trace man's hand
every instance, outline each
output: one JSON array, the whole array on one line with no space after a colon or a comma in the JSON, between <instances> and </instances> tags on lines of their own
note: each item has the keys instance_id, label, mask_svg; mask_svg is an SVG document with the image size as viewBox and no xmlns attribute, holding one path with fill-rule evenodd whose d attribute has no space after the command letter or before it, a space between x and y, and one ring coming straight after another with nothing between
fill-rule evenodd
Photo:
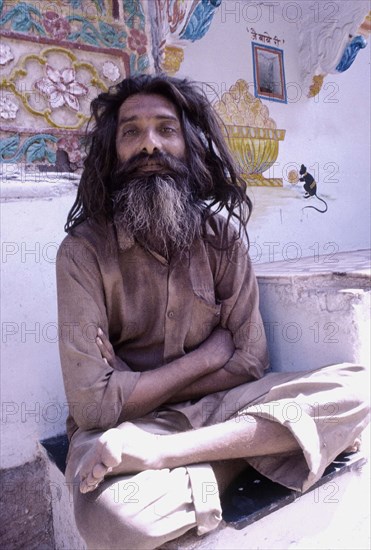
<instances>
[{"instance_id":1,"label":"man's hand","mask_svg":"<svg viewBox=\"0 0 371 550\"><path fill-rule=\"evenodd\" d=\"M209 373L213 372L218 369L224 366L234 353L235 349L232 335L229 330L217 327L203 343L197 348L196 352L200 354L200 358L205 364L210 366ZM209 372L205 372L206 375Z\"/></svg>"},{"instance_id":2,"label":"man's hand","mask_svg":"<svg viewBox=\"0 0 371 550\"><path fill-rule=\"evenodd\" d=\"M114 351L113 347L108 338L104 333L101 328L98 328L98 334L96 338L96 342L98 346L100 352L104 361L108 364L114 369L118 369L118 359Z\"/></svg>"}]
</instances>

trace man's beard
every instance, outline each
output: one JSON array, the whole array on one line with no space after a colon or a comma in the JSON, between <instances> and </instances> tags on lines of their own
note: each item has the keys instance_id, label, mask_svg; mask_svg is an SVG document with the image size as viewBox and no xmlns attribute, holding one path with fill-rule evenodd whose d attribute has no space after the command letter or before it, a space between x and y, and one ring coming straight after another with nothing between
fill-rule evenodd
<instances>
[{"instance_id":1,"label":"man's beard","mask_svg":"<svg viewBox=\"0 0 371 550\"><path fill-rule=\"evenodd\" d=\"M195 238L201 234L201 215L205 205L193 197L186 163L172 156L158 153L150 156L141 154L123 164L116 172L113 179L116 190L113 196L113 206L116 223L145 247L156 251L168 258L175 252L181 253L188 250ZM140 167L149 159L158 161L163 167L164 173L148 173L140 172Z\"/></svg>"}]
</instances>

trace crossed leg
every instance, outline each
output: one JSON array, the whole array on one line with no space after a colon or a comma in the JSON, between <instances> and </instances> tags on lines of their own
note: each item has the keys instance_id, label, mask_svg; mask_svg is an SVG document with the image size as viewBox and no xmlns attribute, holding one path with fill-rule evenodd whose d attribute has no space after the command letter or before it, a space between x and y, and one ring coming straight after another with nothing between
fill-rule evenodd
<instances>
[{"instance_id":1,"label":"crossed leg","mask_svg":"<svg viewBox=\"0 0 371 550\"><path fill-rule=\"evenodd\" d=\"M129 422L123 423L116 428L107 431L99 438L84 459L80 471L81 484L79 489L84 493L95 489L108 473L113 475L134 473L150 469L174 468L190 464L286 453L298 450L298 443L291 433L280 424L261 418L250 417L249 421L243 423L232 420L219 424L176 434L164 435L154 435L148 433Z\"/></svg>"},{"instance_id":2,"label":"crossed leg","mask_svg":"<svg viewBox=\"0 0 371 550\"><path fill-rule=\"evenodd\" d=\"M363 369L355 365L339 365L317 370L313 373L291 375L291 380L284 382L281 386L277 385L277 378L272 375L274 383L259 405L245 408L242 416L234 416L227 421L195 429L162 435L150 433L129 422L125 422L101 435L82 460L80 467L80 491L87 492L94 490L107 475L119 475L166 468L172 469L191 464L204 463L243 458L256 467L258 457L293 456L300 457L303 463L308 462L307 470L312 467L315 471L308 483L313 483L337 454L352 444L368 421L367 417L368 405L358 396L359 384L349 390ZM314 445L317 454L316 465L309 463L302 450ZM294 404L300 412L300 421L288 418L288 407ZM317 386L323 392L308 397L304 395L309 389L312 393ZM239 387L227 392L234 397L245 388ZM334 412L334 417L329 417L329 404ZM343 380L348 388L344 393Z\"/></svg>"}]
</instances>

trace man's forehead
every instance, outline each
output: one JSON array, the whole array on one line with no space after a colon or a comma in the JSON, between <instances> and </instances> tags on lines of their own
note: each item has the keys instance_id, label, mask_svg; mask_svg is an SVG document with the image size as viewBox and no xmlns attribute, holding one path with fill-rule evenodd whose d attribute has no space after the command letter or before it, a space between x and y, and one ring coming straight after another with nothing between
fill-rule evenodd
<instances>
[{"instance_id":1,"label":"man's forehead","mask_svg":"<svg viewBox=\"0 0 371 550\"><path fill-rule=\"evenodd\" d=\"M168 99L166 97L159 94L145 94L139 93L131 96L123 102L119 110L119 121L124 122L128 120L143 118L173 118L179 120L179 117L175 105Z\"/></svg>"}]
</instances>

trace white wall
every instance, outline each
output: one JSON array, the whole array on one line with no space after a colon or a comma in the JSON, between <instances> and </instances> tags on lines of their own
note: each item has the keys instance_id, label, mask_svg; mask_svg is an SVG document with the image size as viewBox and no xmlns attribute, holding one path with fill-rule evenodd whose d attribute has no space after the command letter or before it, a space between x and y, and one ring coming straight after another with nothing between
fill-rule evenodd
<instances>
[{"instance_id":1,"label":"white wall","mask_svg":"<svg viewBox=\"0 0 371 550\"><path fill-rule=\"evenodd\" d=\"M64 237L63 226L74 197L74 190L70 190L65 196L26 200L19 199L1 204L2 259L1 294L2 298L1 313L2 340L1 369L1 403L2 407L1 430L1 467L5 468L20 465L35 458L39 440L64 432L67 410L58 353L57 310L55 276L55 257L57 247Z\"/></svg>"},{"instance_id":2,"label":"white wall","mask_svg":"<svg viewBox=\"0 0 371 550\"><path fill-rule=\"evenodd\" d=\"M247 188L254 204L254 212L250 223L251 255L256 262L276 261L370 247L370 218L369 214L370 196L370 134L369 130L370 110L370 45L360 51L354 63L346 72L328 75L318 97L308 99L301 83L299 60L299 41L296 21L288 22L296 14L283 10L287 2L276 3L275 11L270 13L266 3L227 0L217 12L208 32L202 40L187 45L180 75L205 83L211 83L220 95L241 78L252 84L250 90L253 94L253 69L251 47L251 26L259 33L266 32L286 41L277 47L283 48L288 100L286 104L263 100L278 128L286 129L286 138L280 143L277 164L263 175L270 177L284 177L284 188ZM321 214L311 209L301 210L309 204L317 206L316 198L305 200L301 182L294 186L287 182L287 171L299 167L301 163L305 164L318 182L318 194L328 202L328 212ZM209 99L214 99L213 94L209 92Z\"/></svg>"}]
</instances>

